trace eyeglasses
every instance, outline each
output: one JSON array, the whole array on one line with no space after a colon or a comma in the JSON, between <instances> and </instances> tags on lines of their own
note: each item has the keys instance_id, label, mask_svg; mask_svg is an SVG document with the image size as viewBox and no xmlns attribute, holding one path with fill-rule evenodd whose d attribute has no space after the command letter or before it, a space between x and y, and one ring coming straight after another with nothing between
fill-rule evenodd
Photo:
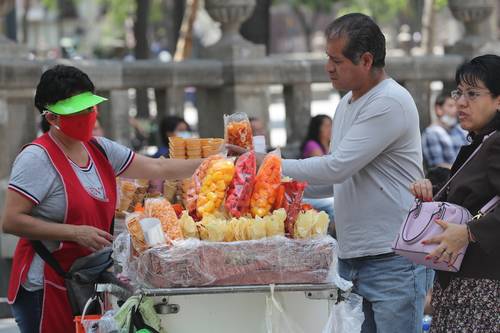
<instances>
[{"instance_id":1,"label":"eyeglasses","mask_svg":"<svg viewBox=\"0 0 500 333\"><path fill-rule=\"evenodd\" d=\"M474 101L477 97L485 95L491 95L491 93L487 92L483 94L479 92L471 90L466 90L468 91L463 92L460 90L454 90L452 91L451 92L451 98L457 101L463 96L468 101Z\"/></svg>"}]
</instances>

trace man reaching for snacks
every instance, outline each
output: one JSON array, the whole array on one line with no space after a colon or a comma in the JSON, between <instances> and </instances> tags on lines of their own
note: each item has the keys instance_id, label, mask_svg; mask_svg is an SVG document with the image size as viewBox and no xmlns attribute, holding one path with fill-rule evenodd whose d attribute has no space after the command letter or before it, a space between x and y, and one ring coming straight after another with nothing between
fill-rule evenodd
<instances>
[{"instance_id":1,"label":"man reaching for snacks","mask_svg":"<svg viewBox=\"0 0 500 333\"><path fill-rule=\"evenodd\" d=\"M360 14L348 14L333 21L326 29L327 46L326 51L328 59L326 70L335 89L347 92L341 100L335 114L331 150L331 154L300 160L283 160L283 174L310 184L306 192L309 197L326 197L335 194L336 229L339 246L339 273L343 278L354 281L354 291L364 298L363 307L365 318L361 332L420 332L425 294L425 268L414 264L402 257L393 253L391 245L413 199L406 185L423 176L418 114L414 101L407 91L385 73L385 38L377 25L367 16Z\"/></svg>"}]
</instances>

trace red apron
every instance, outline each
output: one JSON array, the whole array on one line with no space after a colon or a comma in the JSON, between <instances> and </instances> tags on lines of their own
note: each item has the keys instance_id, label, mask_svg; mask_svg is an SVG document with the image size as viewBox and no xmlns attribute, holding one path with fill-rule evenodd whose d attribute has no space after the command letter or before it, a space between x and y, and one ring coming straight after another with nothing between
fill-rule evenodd
<instances>
[{"instance_id":1,"label":"red apron","mask_svg":"<svg viewBox=\"0 0 500 333\"><path fill-rule=\"evenodd\" d=\"M66 211L63 223L77 225L84 225L93 226L106 231L110 230L114 214L116 198L116 183L114 170L104 155L94 144L85 143L86 148L95 166L106 194L105 200L101 200L91 196L81 184L68 159L53 138L47 133L31 143L38 146L45 150L63 183L66 197ZM44 292L40 332L61 333L74 332L75 328L72 315L71 307L68 300L64 280L46 263L44 269ZM21 284L25 280L35 252L29 240L21 238L18 243L15 251L9 285L8 296L9 303L14 303ZM68 270L76 259L91 253L90 249L81 246L74 242L64 241L52 254L64 270Z\"/></svg>"}]
</instances>

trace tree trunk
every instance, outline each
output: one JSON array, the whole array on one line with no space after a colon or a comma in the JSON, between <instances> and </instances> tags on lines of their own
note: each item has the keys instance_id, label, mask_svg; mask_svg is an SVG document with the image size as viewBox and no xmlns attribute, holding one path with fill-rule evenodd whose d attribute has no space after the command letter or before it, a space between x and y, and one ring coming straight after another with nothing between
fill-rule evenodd
<instances>
[{"instance_id":1,"label":"tree trunk","mask_svg":"<svg viewBox=\"0 0 500 333\"><path fill-rule=\"evenodd\" d=\"M136 59L149 59L149 45L147 36L148 28L148 20L149 16L150 0L136 0L136 15L134 25L135 48L134 53ZM149 116L147 89L136 89L136 97L137 117L142 118L148 118Z\"/></svg>"},{"instance_id":2,"label":"tree trunk","mask_svg":"<svg viewBox=\"0 0 500 333\"><path fill-rule=\"evenodd\" d=\"M246 21L242 25L240 31L241 35L248 40L256 44L264 44L266 47L266 54L269 54L270 44L270 12L271 0L257 0L256 6L254 11L251 17Z\"/></svg>"},{"instance_id":3,"label":"tree trunk","mask_svg":"<svg viewBox=\"0 0 500 333\"><path fill-rule=\"evenodd\" d=\"M422 18L422 48L425 54L432 54L434 45L434 18L435 14L434 5L435 0L424 0L424 4Z\"/></svg>"},{"instance_id":4,"label":"tree trunk","mask_svg":"<svg viewBox=\"0 0 500 333\"><path fill-rule=\"evenodd\" d=\"M301 27L303 31L305 40L306 49L307 53L312 51L311 40L312 28L312 24L308 24L305 13L301 10L300 5L292 5L292 8L298 19Z\"/></svg>"}]
</instances>

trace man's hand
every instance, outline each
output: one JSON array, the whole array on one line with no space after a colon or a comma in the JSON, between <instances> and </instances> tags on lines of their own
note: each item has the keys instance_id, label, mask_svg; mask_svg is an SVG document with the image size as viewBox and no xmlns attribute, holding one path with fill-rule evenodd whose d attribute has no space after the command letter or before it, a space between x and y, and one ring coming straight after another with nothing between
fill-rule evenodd
<instances>
[{"instance_id":1,"label":"man's hand","mask_svg":"<svg viewBox=\"0 0 500 333\"><path fill-rule=\"evenodd\" d=\"M107 232L102 230L95 227L83 225L78 225L75 229L74 241L80 245L92 249L93 251L97 251L107 246L111 245L112 239L113 241L113 236Z\"/></svg>"}]
</instances>

